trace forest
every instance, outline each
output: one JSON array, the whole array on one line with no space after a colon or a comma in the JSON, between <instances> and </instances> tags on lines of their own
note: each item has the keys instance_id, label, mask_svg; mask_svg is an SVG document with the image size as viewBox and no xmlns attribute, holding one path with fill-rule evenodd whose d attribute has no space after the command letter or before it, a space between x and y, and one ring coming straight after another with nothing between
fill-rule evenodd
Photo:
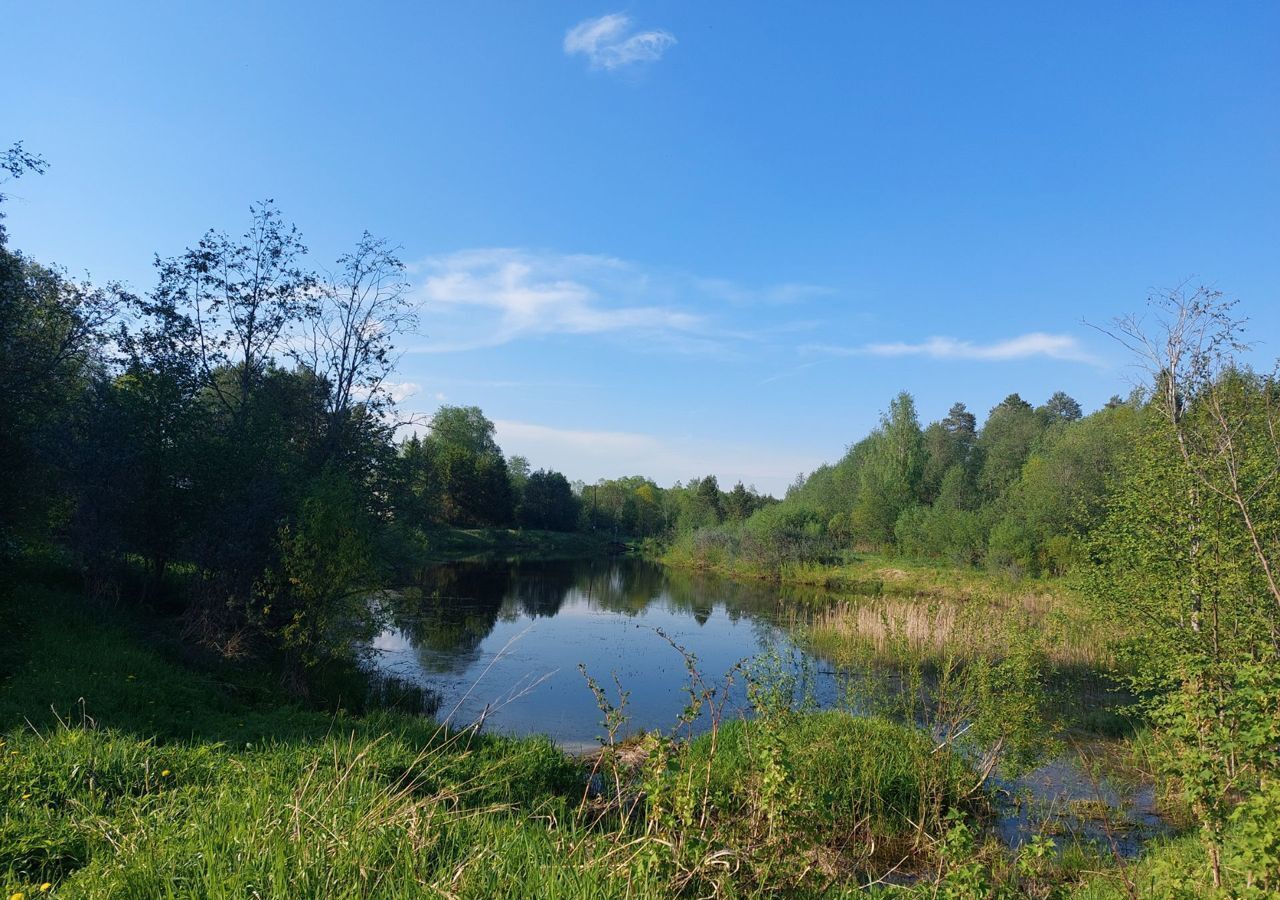
<instances>
[{"instance_id":1,"label":"forest","mask_svg":"<svg viewBox=\"0 0 1280 900\"><path fill-rule=\"evenodd\" d=\"M1013 392L983 415L956 401L944 419L923 424L909 392L890 398L877 427L830 464L798 476L781 499L707 475L663 487L641 474L584 484L504 453L479 407L443 405L426 421L404 416L390 391L400 342L417 327L406 268L393 243L365 232L338 260L313 265L299 229L266 200L234 231L210 230L174 256L158 256L146 290L89 282L22 252L0 222L0 634L0 878L7 896L858 896L1273 896L1280 891L1280 380L1248 367L1251 337L1235 304L1214 290L1189 286L1153 297L1143 312L1099 326L1143 367L1145 383L1089 413L1063 391L1030 401ZM922 580L901 603L929 610L962 596L970 615L1010 625L989 643L975 636L911 661L923 687L954 706L949 713L859 716L790 709L775 681L750 681L755 715L701 736L647 735L638 765L613 741L618 712L593 680L607 734L593 771L543 738L477 735L383 701L362 665L360 640L379 628L377 593L416 582L459 541L534 540L564 554L632 552L684 571L787 586L820 586L800 635L846 666L889 664L857 653L870 628L896 629L888 613L857 626L858 596L884 601L902 572ZM1067 741L1089 731L1081 701L1055 720L1043 695L1084 652L1115 710L1110 754L1156 786L1174 829L1133 860L1113 853L1075 859L1035 841L1011 855L983 837L984 807L996 767L1031 763L1049 731ZM0 160L9 181L41 174L46 162L17 143ZM1030 619L982 597L1044 597L1051 610ZM1074 657L1058 637L1066 627L1085 629ZM693 722L716 692L692 691Z\"/></svg>"}]
</instances>

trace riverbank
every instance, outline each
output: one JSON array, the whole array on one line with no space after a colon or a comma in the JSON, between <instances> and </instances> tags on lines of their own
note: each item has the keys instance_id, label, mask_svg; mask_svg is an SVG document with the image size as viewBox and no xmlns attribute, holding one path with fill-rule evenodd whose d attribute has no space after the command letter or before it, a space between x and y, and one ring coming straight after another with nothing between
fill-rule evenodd
<instances>
[{"instance_id":1,"label":"riverbank","mask_svg":"<svg viewBox=\"0 0 1280 900\"><path fill-rule=\"evenodd\" d=\"M1150 739L1141 722L1124 714L1133 699L1116 680L1121 665L1112 649L1124 637L1115 624L1097 620L1066 579L1026 578L976 569L867 554L846 554L839 562L787 563L771 574L738 565L707 565L678 554L662 556L664 563L682 571L709 572L744 583L772 581L781 597L798 609L789 625L799 644L840 670L852 673L850 703L861 709L890 708L896 719L929 721L936 715L928 706L948 708L980 728L985 712L1012 725L1007 738L1025 742L1036 769L1000 783L1008 801L1000 826L1007 841L1014 821L1024 830L1019 841L1055 841L1056 850L1038 866L1043 877L1057 884L1050 896L1129 896L1131 884L1142 885L1141 895L1168 893L1168 871L1192 872L1203 863L1203 851L1193 837L1178 836L1188 823L1175 783L1159 782L1147 757ZM1127 858L1121 867L1106 856L1108 845ZM1009 665L1020 657L1033 663L1028 669Z\"/></svg>"},{"instance_id":2,"label":"riverbank","mask_svg":"<svg viewBox=\"0 0 1280 900\"><path fill-rule=\"evenodd\" d=\"M513 739L447 729L426 718L381 710L324 709L322 697L305 704L283 691L267 666L222 660L184 644L174 622L139 616L121 604L105 624L99 610L57 582L8 586L0 607L6 642L0 662L0 882L6 895L86 897L249 896L669 897L676 894L852 896L891 867L947 877L951 863L937 851L936 840L970 819L943 819L948 809L970 809L961 763L899 725L837 714L808 717L780 710L767 726L725 731L724 753L707 737L693 744L648 736L644 770L609 778L614 790L592 789L584 765L540 737ZM860 777L838 792L818 743L840 751ZM872 850L893 847L894 859Z\"/></svg>"},{"instance_id":3,"label":"riverbank","mask_svg":"<svg viewBox=\"0 0 1280 900\"><path fill-rule=\"evenodd\" d=\"M1079 599L1065 579L1023 578L1006 573L871 554L844 554L838 562L786 562L770 571L735 562L714 563L671 549L653 555L665 565L685 571L705 571L743 582L772 581L784 599L809 612L796 622L809 646L839 665L864 658L869 652L885 659L901 659L904 655L936 659L955 649L966 653L1003 651L1010 630L1035 630L1042 650L1058 665L1105 670L1115 664L1110 648L1120 636L1113 623L1100 622Z\"/></svg>"}]
</instances>

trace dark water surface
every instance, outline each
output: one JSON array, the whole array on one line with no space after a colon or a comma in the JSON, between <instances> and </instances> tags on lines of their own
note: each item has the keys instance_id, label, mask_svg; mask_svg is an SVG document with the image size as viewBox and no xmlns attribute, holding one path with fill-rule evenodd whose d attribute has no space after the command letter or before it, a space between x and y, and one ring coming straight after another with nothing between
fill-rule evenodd
<instances>
[{"instance_id":1,"label":"dark water surface","mask_svg":"<svg viewBox=\"0 0 1280 900\"><path fill-rule=\"evenodd\" d=\"M672 641L696 657L697 668L709 684L721 685L738 664L764 654L776 654L805 679L808 692L823 706L835 701L837 690L829 665L808 659L779 624L794 615L773 587L673 571L638 558L509 564L457 564L429 571L421 586L403 591L391 605L389 626L374 640L375 665L383 672L427 688L441 697L440 715L461 726L483 719L485 730L517 734L544 733L569 750L595 746L602 733L601 712L578 666L583 665L617 703L618 687L628 692L626 732L672 728L688 701L689 676L685 660ZM741 709L743 680L739 674L729 694L732 709Z\"/></svg>"}]
</instances>

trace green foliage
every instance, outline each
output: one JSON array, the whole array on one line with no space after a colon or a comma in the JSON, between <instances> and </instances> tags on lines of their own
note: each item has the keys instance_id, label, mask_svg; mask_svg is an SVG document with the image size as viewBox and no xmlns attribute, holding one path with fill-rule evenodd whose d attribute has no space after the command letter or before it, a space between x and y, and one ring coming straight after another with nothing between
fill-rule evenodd
<instances>
[{"instance_id":1,"label":"green foliage","mask_svg":"<svg viewBox=\"0 0 1280 900\"><path fill-rule=\"evenodd\" d=\"M522 527L561 531L572 531L577 525L579 514L579 502L563 473L539 470L529 475L525 482L519 507L517 511L517 520Z\"/></svg>"},{"instance_id":2,"label":"green foliage","mask_svg":"<svg viewBox=\"0 0 1280 900\"><path fill-rule=\"evenodd\" d=\"M965 801L965 767L951 753L937 753L924 735L888 721L839 713L795 713L786 706L756 705L756 718L726 722L688 745L648 735L640 747L646 755L639 783L643 836L631 864L676 886L699 892L820 895L849 873L868 873L931 853L927 837L941 826L940 810ZM889 861L880 857L877 848L886 842L905 855Z\"/></svg>"},{"instance_id":3,"label":"green foliage","mask_svg":"<svg viewBox=\"0 0 1280 900\"><path fill-rule=\"evenodd\" d=\"M579 485L577 491L581 504L580 525L584 530L603 532L616 536L654 537L667 534L678 516L676 495L683 495L683 489L663 490L647 477L629 476L611 480L603 479L593 485Z\"/></svg>"},{"instance_id":4,"label":"green foliage","mask_svg":"<svg viewBox=\"0 0 1280 900\"><path fill-rule=\"evenodd\" d=\"M1272 781L1262 785L1258 792L1247 798L1230 814L1226 851L1226 869L1238 874L1237 878L1239 895L1249 897L1273 897L1280 893L1280 782Z\"/></svg>"},{"instance_id":5,"label":"green foliage","mask_svg":"<svg viewBox=\"0 0 1280 900\"><path fill-rule=\"evenodd\" d=\"M976 448L981 460L978 484L988 500L997 499L1018 476L1024 463L1035 447L1043 431L1043 423L1028 403L1015 393L1010 395L990 411L979 438Z\"/></svg>"},{"instance_id":6,"label":"green foliage","mask_svg":"<svg viewBox=\"0 0 1280 900\"><path fill-rule=\"evenodd\" d=\"M938 844L939 867L930 892L932 896L952 900L989 896L993 892L989 870L976 855L977 843L973 829L957 811L950 810L947 817L948 827Z\"/></svg>"},{"instance_id":7,"label":"green foliage","mask_svg":"<svg viewBox=\"0 0 1280 900\"><path fill-rule=\"evenodd\" d=\"M340 473L328 468L313 484L302 501L296 522L280 529L278 562L268 571L259 588L259 613L267 624L267 632L277 635L281 646L309 666L328 658L342 658L355 653L358 639L370 630L372 615L369 597L379 578L374 558L373 525L353 484Z\"/></svg>"},{"instance_id":8,"label":"green foliage","mask_svg":"<svg viewBox=\"0 0 1280 900\"><path fill-rule=\"evenodd\" d=\"M400 447L400 496L398 506L405 523L421 527L442 524L464 527L507 526L515 521L515 492L506 461L496 442L493 423L476 407L443 406L433 415L426 438L414 437Z\"/></svg>"},{"instance_id":9,"label":"green foliage","mask_svg":"<svg viewBox=\"0 0 1280 900\"><path fill-rule=\"evenodd\" d=\"M930 859L939 810L962 804L970 776L960 757L938 751L923 733L879 719L791 711L789 683L767 667L752 669L756 719L730 722L694 742L648 735L637 748L645 755L637 770L619 764L610 802L585 792L583 767L541 738L517 740L454 732L416 716L311 712L282 695L269 675L215 661L206 673L164 657L161 631L89 622L83 600L32 588L0 609L20 624L16 671L0 685L0 717L33 723L0 735L0 878L7 891L33 892L46 881L63 896L291 896L452 894L459 896L667 896L718 891L738 896L817 895L899 863L902 852ZM691 657L690 707L680 721L689 726L704 712L724 715L719 690L702 682ZM877 854L886 841L896 848L889 858ZM613 721L626 718L623 701Z\"/></svg>"},{"instance_id":10,"label":"green foliage","mask_svg":"<svg viewBox=\"0 0 1280 900\"><path fill-rule=\"evenodd\" d=\"M1273 876L1267 871L1268 837L1253 827L1243 827L1240 839L1250 846L1245 856L1264 868L1233 872L1225 855L1232 821L1252 823L1252 814L1267 806L1266 792L1280 772L1280 655L1280 590L1274 577L1280 558L1280 479L1277 472L1277 390L1273 379L1238 370L1230 357L1238 345L1229 307L1216 294L1201 291L1192 296L1172 295L1160 303L1167 329L1158 340L1142 334L1135 322L1121 323L1122 332L1139 345L1153 348L1156 371L1149 410L1092 546L1096 566L1089 587L1101 613L1133 627L1134 639L1125 648L1142 708L1160 736L1155 762L1180 792L1199 830L1213 887L1237 893Z\"/></svg>"},{"instance_id":11,"label":"green foliage","mask_svg":"<svg viewBox=\"0 0 1280 900\"><path fill-rule=\"evenodd\" d=\"M0 454L6 471L0 478L0 559L15 555L20 543L37 545L47 539L48 528L65 507L67 492L56 463L66 456L65 445L76 411L100 369L105 331L123 301L118 286L99 288L70 279L64 272L37 263L0 244L0 385Z\"/></svg>"},{"instance_id":12,"label":"green foliage","mask_svg":"<svg viewBox=\"0 0 1280 900\"><path fill-rule=\"evenodd\" d=\"M895 550L913 558L933 557L964 565L988 564L994 568L1028 575L1065 574L1084 560L1083 536L1100 521L1109 480L1130 441L1136 410L1123 402L1082 419L1078 402L1059 391L1037 410L1014 393L993 409L982 429L962 402L953 405L947 417L920 429L911 397L901 393L891 403L878 428L851 447L838 464L822 466L792 486L784 503L814 512L822 524L822 540L812 542L810 560L847 548Z\"/></svg>"},{"instance_id":13,"label":"green foliage","mask_svg":"<svg viewBox=\"0 0 1280 900\"><path fill-rule=\"evenodd\" d=\"M860 467L856 499L849 513L851 530L862 539L881 546L892 541L894 525L904 509L915 499L924 462L921 432L912 398L904 391L891 402L889 412L882 417L880 425L864 443L863 461Z\"/></svg>"},{"instance_id":14,"label":"green foliage","mask_svg":"<svg viewBox=\"0 0 1280 900\"><path fill-rule=\"evenodd\" d=\"M759 803L759 816L791 817L790 826L806 833L808 842L837 834L851 839L863 828L862 835L909 834L921 827L931 831L940 823L938 805L944 808L964 801L970 784L965 768L955 756L934 753L929 737L884 719L855 717L841 712L802 714L779 711L747 721L736 720L725 725L718 734L710 786L715 807L726 812ZM698 769L711 751L711 738L705 736L695 741L685 765Z\"/></svg>"}]
</instances>

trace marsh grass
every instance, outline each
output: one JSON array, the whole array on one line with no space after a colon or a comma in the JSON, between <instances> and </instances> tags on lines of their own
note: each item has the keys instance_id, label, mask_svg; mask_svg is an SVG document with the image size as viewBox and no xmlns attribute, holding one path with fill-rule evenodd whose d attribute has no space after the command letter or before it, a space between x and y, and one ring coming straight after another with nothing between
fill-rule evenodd
<instances>
[{"instance_id":1,"label":"marsh grass","mask_svg":"<svg viewBox=\"0 0 1280 900\"><path fill-rule=\"evenodd\" d=\"M905 654L921 658L938 658L952 651L998 653L1003 651L1004 636L1011 629L1034 630L1041 639L1048 658L1058 665L1102 669L1109 665L1111 658L1107 642L1091 624L1074 618L1058 604L1039 595L1021 597L968 599L964 600L888 597L843 599L801 620L807 644L827 657L863 656L868 650L886 662Z\"/></svg>"}]
</instances>

